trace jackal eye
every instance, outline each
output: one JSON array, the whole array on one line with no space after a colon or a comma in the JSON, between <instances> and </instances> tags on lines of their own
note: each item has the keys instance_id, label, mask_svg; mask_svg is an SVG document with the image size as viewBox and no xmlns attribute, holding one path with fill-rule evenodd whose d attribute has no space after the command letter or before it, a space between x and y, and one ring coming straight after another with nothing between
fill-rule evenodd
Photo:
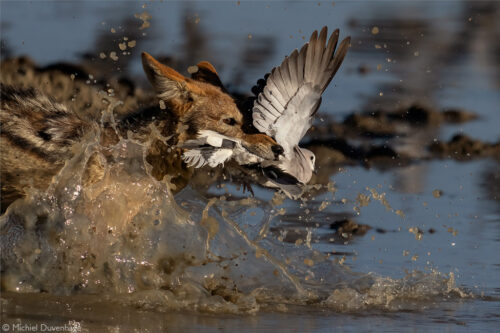
<instances>
[{"instance_id":1,"label":"jackal eye","mask_svg":"<svg viewBox=\"0 0 500 333\"><path fill-rule=\"evenodd\" d=\"M233 118L226 118L222 121L225 123L231 126L237 125L236 124L236 120Z\"/></svg>"}]
</instances>

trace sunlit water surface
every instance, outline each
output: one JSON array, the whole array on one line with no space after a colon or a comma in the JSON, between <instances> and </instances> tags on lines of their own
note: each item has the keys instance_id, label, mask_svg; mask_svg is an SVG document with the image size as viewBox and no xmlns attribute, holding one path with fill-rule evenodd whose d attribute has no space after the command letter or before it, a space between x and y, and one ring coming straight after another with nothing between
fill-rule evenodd
<instances>
[{"instance_id":1,"label":"sunlit water surface","mask_svg":"<svg viewBox=\"0 0 500 333\"><path fill-rule=\"evenodd\" d=\"M111 150L117 163L107 166L104 180L89 187L81 187L84 166L89 156L103 148L91 137L83 143L46 192L34 192L27 200L16 202L2 219L2 259L7 271L2 276L2 323L48 323L56 326L75 320L87 331L151 331L165 330L244 331L330 331L334 328L360 330L493 331L499 321L500 185L499 162L491 159L468 162L433 160L385 170L349 166L339 167L326 183L318 185L311 200L291 202L270 190L255 188L255 198L248 197L229 183L211 189L211 198L187 187L173 197L168 183L155 181L143 156L147 145L123 139ZM123 22L147 10L152 25L137 36L144 41L132 51L126 73L142 80L139 51L212 61L233 89L245 90L294 48L300 47L311 31L326 25L353 36L353 46L340 73L326 93L320 113L339 120L348 112L371 106L394 106L421 99L437 107L461 107L477 113L481 118L468 124L435 129L430 136L446 139L460 131L483 140L498 141L499 65L485 44L498 31L499 5L486 14L470 4L441 2L420 4L392 2L374 3L217 2L199 3L163 2L122 4L94 2L59 3L45 2L2 2L2 38L13 55L27 54L42 65L61 60L78 62L81 54L94 48L95 34L111 34L111 27L123 35ZM188 53L183 37L184 16L194 20L206 39L197 52ZM345 217L372 228L351 238L334 232L330 224ZM455 42L474 30L460 59L454 57ZM401 31L384 42L379 40L385 31ZM416 23L415 32L400 23L406 19ZM249 61L242 52L254 52L262 55ZM361 65L371 69L365 76L357 72ZM381 36L372 33L373 26L379 27ZM15 222L25 220L23 229Z\"/></svg>"}]
</instances>

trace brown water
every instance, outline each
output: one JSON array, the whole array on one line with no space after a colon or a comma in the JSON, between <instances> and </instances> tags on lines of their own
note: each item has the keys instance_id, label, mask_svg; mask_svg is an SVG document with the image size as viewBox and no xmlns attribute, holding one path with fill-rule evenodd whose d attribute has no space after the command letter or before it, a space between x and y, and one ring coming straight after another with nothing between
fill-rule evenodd
<instances>
[{"instance_id":1,"label":"brown water","mask_svg":"<svg viewBox=\"0 0 500 333\"><path fill-rule=\"evenodd\" d=\"M59 60L80 62L78 55L90 50L94 54L119 50L117 39L127 35L138 44L118 60L92 61L111 74L122 73L140 80L139 51L168 54L179 69L203 59L212 60L232 89L246 90L312 32L325 24L353 37L353 45L342 69L324 97L319 118L340 120L348 111L395 107L422 100L434 107L459 107L478 113L480 119L469 123L404 131L396 139L378 139L420 158L407 166L366 168L354 165L321 164L309 200L291 201L267 189L255 188L255 198L248 197L228 182L204 192L188 187L173 196L168 182L155 181L143 156L147 145L123 139L112 150L116 163L106 167L104 180L88 187L81 187L85 161L103 148L92 138L85 140L46 192L34 192L26 200L16 202L2 218L2 323L13 332L15 324L59 327L65 325L86 331L211 331L256 330L329 331L333 328L348 330L421 331L494 331L499 322L500 178L498 157L465 162L428 158L424 143L463 132L486 141L498 141L500 64L498 60L500 9L497 3L405 3L396 2L274 3L197 3L165 2L116 4L95 2L58 3L46 2L2 2L2 40L13 55L26 53L43 65ZM335 222L349 218L366 229L350 232L339 231ZM142 22L133 15L146 11L152 16L150 28L139 30Z\"/></svg>"}]
</instances>

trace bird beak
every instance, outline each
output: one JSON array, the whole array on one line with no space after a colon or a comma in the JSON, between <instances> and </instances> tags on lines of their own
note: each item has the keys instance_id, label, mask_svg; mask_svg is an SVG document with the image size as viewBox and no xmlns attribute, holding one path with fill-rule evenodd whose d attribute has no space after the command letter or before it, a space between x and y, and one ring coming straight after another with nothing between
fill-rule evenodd
<instances>
[{"instance_id":1,"label":"bird beak","mask_svg":"<svg viewBox=\"0 0 500 333\"><path fill-rule=\"evenodd\" d=\"M317 169L314 169L313 172L316 176L318 172Z\"/></svg>"}]
</instances>

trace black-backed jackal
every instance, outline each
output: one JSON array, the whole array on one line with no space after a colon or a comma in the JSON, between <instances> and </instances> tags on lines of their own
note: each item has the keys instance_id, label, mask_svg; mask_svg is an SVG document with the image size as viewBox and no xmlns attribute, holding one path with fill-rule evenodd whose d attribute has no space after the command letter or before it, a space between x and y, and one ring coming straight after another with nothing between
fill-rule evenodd
<instances>
[{"instance_id":1,"label":"black-backed jackal","mask_svg":"<svg viewBox=\"0 0 500 333\"><path fill-rule=\"evenodd\" d=\"M115 127L107 126L96 132L101 134L101 144L104 146L118 142L117 130L122 137L127 137L128 133L138 133L138 137L147 137L153 123L156 129L168 141L156 140L151 144L146 157L147 162L152 166L152 175L159 180L168 174L173 173L172 181L179 188L186 186L190 173L180 159L180 150L171 148L189 139L195 138L200 130L212 130L227 136L239 139L248 150L266 159L274 159L282 149L272 138L263 134L248 134L243 131L243 117L232 98L212 80L218 80L217 73L211 64L205 61L198 64L200 71L196 79L185 77L169 67L162 64L147 53L143 53L142 58L144 69L158 96L161 108L155 108L146 112L140 110L122 117L117 122ZM19 88L2 84L0 122L1 127L0 162L1 201L2 212L15 200L26 195L26 191L31 187L43 190L50 184L52 179L73 155L72 147L86 136L100 126L99 119L84 117L67 106L56 101L34 89ZM88 165L91 180L98 171L98 161L94 161L96 165Z\"/></svg>"}]
</instances>

